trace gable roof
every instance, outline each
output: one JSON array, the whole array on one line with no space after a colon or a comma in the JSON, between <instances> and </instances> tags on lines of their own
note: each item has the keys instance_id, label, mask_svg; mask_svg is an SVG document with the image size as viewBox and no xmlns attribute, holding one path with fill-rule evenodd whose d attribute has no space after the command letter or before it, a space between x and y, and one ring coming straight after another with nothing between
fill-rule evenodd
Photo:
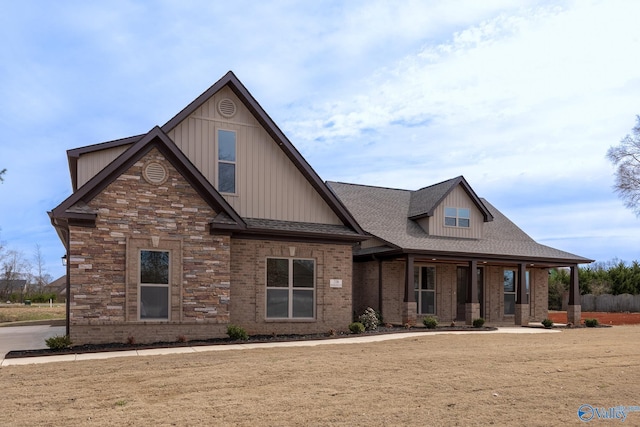
<instances>
[{"instance_id":1,"label":"gable roof","mask_svg":"<svg viewBox=\"0 0 640 427\"><path fill-rule=\"evenodd\" d=\"M279 128L231 70L177 114L161 127L161 131L166 135L224 87L228 86L251 113L275 142L342 222L360 235L364 234L363 230L348 210L326 185ZM80 155L92 152L137 143L146 135L139 135L133 137L116 140L74 149L67 152L74 191L76 190L77 162Z\"/></svg>"},{"instance_id":2,"label":"gable roof","mask_svg":"<svg viewBox=\"0 0 640 427\"><path fill-rule=\"evenodd\" d=\"M87 203L103 190L137 161L154 148L158 149L198 193L209 206L219 214L224 213L226 221L220 223L224 229L239 229L246 228L244 221L164 132L156 126L92 178L58 206L50 214L52 220L60 218L73 219L81 221L91 221L95 220L97 213L87 207Z\"/></svg>"},{"instance_id":3,"label":"gable roof","mask_svg":"<svg viewBox=\"0 0 640 427\"><path fill-rule=\"evenodd\" d=\"M454 238L428 235L419 224L410 218L413 191L334 182L328 184L367 232L386 243L387 247L370 248L354 252L355 256L373 253L407 253L426 254L437 257L479 258L484 260L541 262L558 265L588 263L592 260L537 243L493 206L483 199L478 199L493 220L483 224L484 235L482 239Z\"/></svg>"},{"instance_id":4,"label":"gable roof","mask_svg":"<svg viewBox=\"0 0 640 427\"><path fill-rule=\"evenodd\" d=\"M433 216L434 211L455 188L459 185L466 192L483 216L485 222L492 221L493 217L486 207L470 186L463 176L458 177L411 192L410 203L408 217L411 219L419 219L424 217Z\"/></svg>"}]
</instances>

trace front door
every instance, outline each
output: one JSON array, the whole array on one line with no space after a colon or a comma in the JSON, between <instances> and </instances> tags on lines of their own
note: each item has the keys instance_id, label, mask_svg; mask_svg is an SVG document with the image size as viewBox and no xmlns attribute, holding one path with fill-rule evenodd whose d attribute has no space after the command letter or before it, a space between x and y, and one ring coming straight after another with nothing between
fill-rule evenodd
<instances>
[{"instance_id":1,"label":"front door","mask_svg":"<svg viewBox=\"0 0 640 427\"><path fill-rule=\"evenodd\" d=\"M466 299L468 284L468 277L469 271L468 267L457 267L457 304L456 321L465 321L466 313ZM483 268L477 268L477 275L478 300L480 304L480 317L484 318L484 305L483 282L484 284L483 275Z\"/></svg>"}]
</instances>

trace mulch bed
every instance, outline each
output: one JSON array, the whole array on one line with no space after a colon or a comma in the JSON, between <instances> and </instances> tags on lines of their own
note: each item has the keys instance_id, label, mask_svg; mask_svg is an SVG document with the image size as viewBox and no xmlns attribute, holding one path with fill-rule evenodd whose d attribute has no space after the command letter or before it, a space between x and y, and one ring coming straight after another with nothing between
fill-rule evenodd
<instances>
[{"instance_id":1,"label":"mulch bed","mask_svg":"<svg viewBox=\"0 0 640 427\"><path fill-rule=\"evenodd\" d=\"M182 342L158 342L150 344L132 344L126 343L92 344L79 345L61 349L14 350L5 355L5 359L58 355L80 354L162 348L186 347L253 343L269 343L313 340L336 339L366 335L376 335L396 333L417 332L462 331L488 331L498 329L494 327L475 328L470 326L439 326L435 329L429 329L419 326L410 328L398 327L381 327L376 330L365 332L361 334L353 334L342 332L331 335L326 333L320 334L292 335L251 335L248 340L232 340L228 338L215 338L207 340L202 340Z\"/></svg>"},{"instance_id":2,"label":"mulch bed","mask_svg":"<svg viewBox=\"0 0 640 427\"><path fill-rule=\"evenodd\" d=\"M591 318L598 319L599 323L603 325L631 325L640 324L640 313L620 312L582 312L581 317L584 324L584 319ZM549 312L548 316L554 323L565 323L567 320L567 315L565 311L559 311L555 312Z\"/></svg>"}]
</instances>

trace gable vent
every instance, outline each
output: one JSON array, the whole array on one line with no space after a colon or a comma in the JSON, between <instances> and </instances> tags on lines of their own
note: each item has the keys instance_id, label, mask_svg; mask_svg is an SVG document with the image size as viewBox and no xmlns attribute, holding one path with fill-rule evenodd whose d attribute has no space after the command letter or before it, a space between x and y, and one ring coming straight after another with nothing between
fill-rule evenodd
<instances>
[{"instance_id":1,"label":"gable vent","mask_svg":"<svg viewBox=\"0 0 640 427\"><path fill-rule=\"evenodd\" d=\"M227 118L232 118L236 113L236 107L235 102L228 98L224 98L218 102L218 110L221 115Z\"/></svg>"},{"instance_id":2,"label":"gable vent","mask_svg":"<svg viewBox=\"0 0 640 427\"><path fill-rule=\"evenodd\" d=\"M167 170L164 166L159 163L155 162L151 162L144 167L143 172L144 179L151 184L159 185L165 182L168 176Z\"/></svg>"}]
</instances>

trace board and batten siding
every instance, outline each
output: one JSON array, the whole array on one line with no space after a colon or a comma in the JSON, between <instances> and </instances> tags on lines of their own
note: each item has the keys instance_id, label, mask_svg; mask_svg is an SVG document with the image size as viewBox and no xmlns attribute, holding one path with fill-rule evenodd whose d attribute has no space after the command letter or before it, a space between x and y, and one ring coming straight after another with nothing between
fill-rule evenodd
<instances>
[{"instance_id":1,"label":"board and batten siding","mask_svg":"<svg viewBox=\"0 0 640 427\"><path fill-rule=\"evenodd\" d=\"M429 235L463 238L468 238L479 239L483 237L483 231L484 217L475 204L463 188L458 184L437 207L434 211L433 217L429 218ZM468 208L470 211L470 227L455 227L445 226L445 207L458 208Z\"/></svg>"},{"instance_id":2,"label":"board and batten siding","mask_svg":"<svg viewBox=\"0 0 640 427\"><path fill-rule=\"evenodd\" d=\"M77 167L77 187L79 188L97 174L120 155L130 147L130 145L126 145L88 153L82 155L78 158Z\"/></svg>"},{"instance_id":3,"label":"board and batten siding","mask_svg":"<svg viewBox=\"0 0 640 427\"><path fill-rule=\"evenodd\" d=\"M216 134L218 130L236 131L236 194L221 194L242 217L329 224L343 224L318 193L230 89L225 87L213 96L192 114L167 134L212 184L217 188ZM230 119L223 117L216 108L218 102L224 98L232 99L236 106L236 114Z\"/></svg>"}]
</instances>

